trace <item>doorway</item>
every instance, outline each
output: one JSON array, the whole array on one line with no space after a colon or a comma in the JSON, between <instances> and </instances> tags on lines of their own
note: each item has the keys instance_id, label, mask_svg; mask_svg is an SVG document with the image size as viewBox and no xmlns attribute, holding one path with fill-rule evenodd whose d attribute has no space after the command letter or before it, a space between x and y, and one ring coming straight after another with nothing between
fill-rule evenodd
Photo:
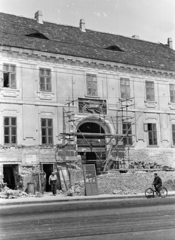
<instances>
[{"instance_id":1,"label":"doorway","mask_svg":"<svg viewBox=\"0 0 175 240\"><path fill-rule=\"evenodd\" d=\"M77 138L77 144L80 151L79 150L79 155L81 155L84 162L84 163L89 164L95 164L95 166L97 173L100 173L102 166L102 162L99 160L104 160L106 157L106 148L105 131L101 124L97 122L93 122L87 121L79 126L77 130L77 133L82 133L82 135L78 135Z\"/></svg>"},{"instance_id":2,"label":"doorway","mask_svg":"<svg viewBox=\"0 0 175 240\"><path fill-rule=\"evenodd\" d=\"M46 187L45 191L47 192L51 192L51 186L49 184L49 177L53 171L53 164L43 164L43 170L46 174Z\"/></svg>"},{"instance_id":3,"label":"doorway","mask_svg":"<svg viewBox=\"0 0 175 240\"><path fill-rule=\"evenodd\" d=\"M3 167L4 181L3 179L4 183L7 183L7 187L11 189L15 189L16 186L15 181L15 170L16 172L17 165L4 165Z\"/></svg>"}]
</instances>

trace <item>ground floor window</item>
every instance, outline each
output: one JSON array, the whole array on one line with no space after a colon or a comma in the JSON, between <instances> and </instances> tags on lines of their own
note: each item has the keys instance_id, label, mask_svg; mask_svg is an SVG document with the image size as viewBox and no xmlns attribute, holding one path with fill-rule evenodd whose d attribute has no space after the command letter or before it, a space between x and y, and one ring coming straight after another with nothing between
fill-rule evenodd
<instances>
[{"instance_id":1,"label":"ground floor window","mask_svg":"<svg viewBox=\"0 0 175 240\"><path fill-rule=\"evenodd\" d=\"M4 117L4 144L16 144L17 142L17 122L16 117Z\"/></svg>"},{"instance_id":2,"label":"ground floor window","mask_svg":"<svg viewBox=\"0 0 175 240\"><path fill-rule=\"evenodd\" d=\"M124 146L125 145L132 145L132 124L128 122L124 123L123 124L123 134L125 135L123 139Z\"/></svg>"},{"instance_id":3,"label":"ground floor window","mask_svg":"<svg viewBox=\"0 0 175 240\"><path fill-rule=\"evenodd\" d=\"M42 144L53 144L53 123L52 119L43 118L45 119L41 119L41 126L42 140Z\"/></svg>"},{"instance_id":4,"label":"ground floor window","mask_svg":"<svg viewBox=\"0 0 175 240\"><path fill-rule=\"evenodd\" d=\"M149 145L157 145L157 135L156 124L154 123L148 123L148 137Z\"/></svg>"}]
</instances>

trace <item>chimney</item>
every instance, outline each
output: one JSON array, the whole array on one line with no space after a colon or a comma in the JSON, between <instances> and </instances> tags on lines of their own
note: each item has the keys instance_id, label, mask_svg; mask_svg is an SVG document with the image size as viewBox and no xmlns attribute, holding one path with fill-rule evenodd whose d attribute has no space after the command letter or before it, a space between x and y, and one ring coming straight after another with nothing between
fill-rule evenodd
<instances>
[{"instance_id":1,"label":"chimney","mask_svg":"<svg viewBox=\"0 0 175 240\"><path fill-rule=\"evenodd\" d=\"M80 19L80 29L82 32L86 32L85 25L85 20L84 19Z\"/></svg>"},{"instance_id":2,"label":"chimney","mask_svg":"<svg viewBox=\"0 0 175 240\"><path fill-rule=\"evenodd\" d=\"M40 10L36 12L34 17L38 23L43 24L43 19L42 18L43 14L42 16L42 10L41 12Z\"/></svg>"},{"instance_id":3,"label":"chimney","mask_svg":"<svg viewBox=\"0 0 175 240\"><path fill-rule=\"evenodd\" d=\"M133 35L132 38L135 39L140 39L138 35Z\"/></svg>"},{"instance_id":4,"label":"chimney","mask_svg":"<svg viewBox=\"0 0 175 240\"><path fill-rule=\"evenodd\" d=\"M167 43L169 48L173 49L173 43L172 38L168 38Z\"/></svg>"}]
</instances>

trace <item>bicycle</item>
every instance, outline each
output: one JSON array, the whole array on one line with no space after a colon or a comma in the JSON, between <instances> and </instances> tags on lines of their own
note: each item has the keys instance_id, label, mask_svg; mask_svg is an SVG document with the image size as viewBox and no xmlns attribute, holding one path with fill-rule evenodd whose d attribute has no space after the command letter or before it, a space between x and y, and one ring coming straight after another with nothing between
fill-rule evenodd
<instances>
[{"instance_id":1,"label":"bicycle","mask_svg":"<svg viewBox=\"0 0 175 240\"><path fill-rule=\"evenodd\" d=\"M157 196L159 197L166 198L168 194L168 189L167 191L166 187L162 186L160 189L160 194L155 190L154 186L152 187L150 187L145 190L145 197L148 198L153 198Z\"/></svg>"}]
</instances>

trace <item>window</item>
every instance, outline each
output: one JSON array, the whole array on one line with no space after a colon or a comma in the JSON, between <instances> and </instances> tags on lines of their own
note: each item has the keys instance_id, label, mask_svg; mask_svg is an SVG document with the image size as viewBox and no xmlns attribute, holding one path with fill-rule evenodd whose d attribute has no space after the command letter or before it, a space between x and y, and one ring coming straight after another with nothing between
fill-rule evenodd
<instances>
[{"instance_id":1,"label":"window","mask_svg":"<svg viewBox=\"0 0 175 240\"><path fill-rule=\"evenodd\" d=\"M45 69L41 68L39 71L40 79L40 91L44 91L51 92L51 70L49 69Z\"/></svg>"},{"instance_id":2,"label":"window","mask_svg":"<svg viewBox=\"0 0 175 240\"><path fill-rule=\"evenodd\" d=\"M149 145L157 145L157 137L156 124L150 123L148 125L148 135Z\"/></svg>"},{"instance_id":3,"label":"window","mask_svg":"<svg viewBox=\"0 0 175 240\"><path fill-rule=\"evenodd\" d=\"M15 65L5 64L3 66L3 87L9 88L16 89L16 67Z\"/></svg>"},{"instance_id":4,"label":"window","mask_svg":"<svg viewBox=\"0 0 175 240\"><path fill-rule=\"evenodd\" d=\"M173 124L172 127L172 134L173 146L175 146L175 124Z\"/></svg>"},{"instance_id":5,"label":"window","mask_svg":"<svg viewBox=\"0 0 175 240\"><path fill-rule=\"evenodd\" d=\"M97 96L97 76L94 74L87 74L86 77L87 91L87 95L92 96Z\"/></svg>"},{"instance_id":6,"label":"window","mask_svg":"<svg viewBox=\"0 0 175 240\"><path fill-rule=\"evenodd\" d=\"M15 117L4 117L4 144L16 144L17 142L17 122Z\"/></svg>"},{"instance_id":7,"label":"window","mask_svg":"<svg viewBox=\"0 0 175 240\"><path fill-rule=\"evenodd\" d=\"M120 86L121 94L121 98L125 98L126 99L130 97L130 84L129 79L125 78L120 78Z\"/></svg>"},{"instance_id":8,"label":"window","mask_svg":"<svg viewBox=\"0 0 175 240\"><path fill-rule=\"evenodd\" d=\"M123 123L123 134L126 135L123 139L124 146L125 145L132 145L132 124L128 122L127 123Z\"/></svg>"},{"instance_id":9,"label":"window","mask_svg":"<svg viewBox=\"0 0 175 240\"><path fill-rule=\"evenodd\" d=\"M42 144L53 144L53 126L52 119L41 119L41 124L42 140Z\"/></svg>"},{"instance_id":10,"label":"window","mask_svg":"<svg viewBox=\"0 0 175 240\"><path fill-rule=\"evenodd\" d=\"M170 84L170 101L171 103L175 103L175 84Z\"/></svg>"},{"instance_id":11,"label":"window","mask_svg":"<svg viewBox=\"0 0 175 240\"><path fill-rule=\"evenodd\" d=\"M146 81L146 100L151 101L155 101L154 88L154 82L150 81Z\"/></svg>"}]
</instances>

